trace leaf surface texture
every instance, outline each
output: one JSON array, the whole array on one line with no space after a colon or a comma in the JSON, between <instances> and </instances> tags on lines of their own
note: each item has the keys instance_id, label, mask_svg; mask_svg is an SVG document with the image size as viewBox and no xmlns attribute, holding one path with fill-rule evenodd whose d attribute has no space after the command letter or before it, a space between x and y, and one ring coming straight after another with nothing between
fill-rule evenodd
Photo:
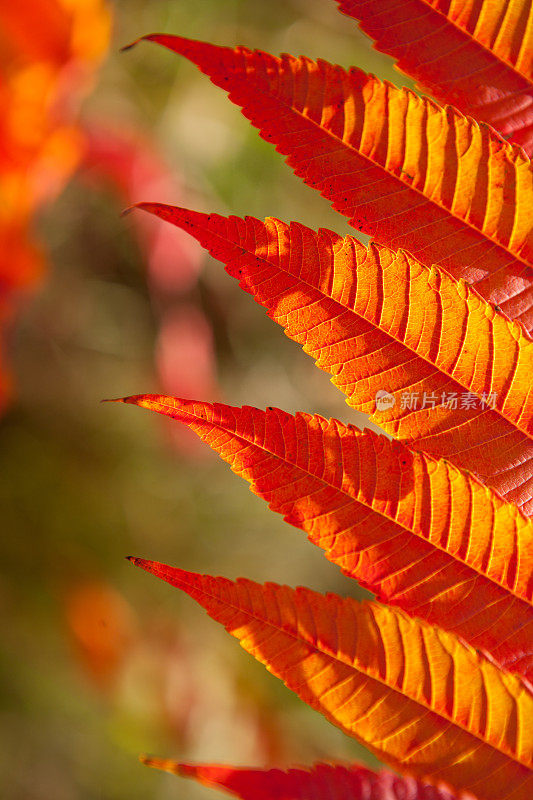
<instances>
[{"instance_id":1,"label":"leaf surface texture","mask_svg":"<svg viewBox=\"0 0 533 800\"><path fill-rule=\"evenodd\" d=\"M242 646L303 699L348 734L357 737L382 760L412 776L470 790L481 800L530 800L533 790L533 729L527 723L533 715L533 698L513 675L505 673L447 632L409 618L400 611L374 603L361 603L331 595L323 596L306 588L292 589L274 584L261 585L245 579L235 581L192 573L141 559L132 559L134 563L187 593L241 642Z\"/></svg>"},{"instance_id":2,"label":"leaf surface texture","mask_svg":"<svg viewBox=\"0 0 533 800\"><path fill-rule=\"evenodd\" d=\"M185 423L228 462L234 472L251 482L251 488L291 524L307 532L310 541L325 550L327 557L384 601L400 606L407 612L451 630L477 648L487 650L504 667L533 682L533 577L531 563L533 524L470 476L444 461L437 461L381 436L317 416L299 413L294 416L277 409L262 410L189 401L156 395L126 398L126 402L137 404Z\"/></svg>"},{"instance_id":3,"label":"leaf surface texture","mask_svg":"<svg viewBox=\"0 0 533 800\"><path fill-rule=\"evenodd\" d=\"M373 415L378 425L410 445L470 470L528 515L533 514L533 343L518 325L507 320L464 284L437 270L424 267L411 256L374 245L367 249L353 237L342 237L323 229L317 233L297 223L286 224L270 217L266 221L209 215L159 204L144 203L141 207L189 231L211 254L226 264L226 269L306 351L346 395L351 406ZM376 394L384 389L395 398L394 407L376 413ZM416 409L403 402L416 395L421 401ZM465 400L473 399L474 407L464 407ZM456 399L456 408L451 407L450 396ZM483 401L493 398L494 408Z\"/></svg>"},{"instance_id":4,"label":"leaf surface texture","mask_svg":"<svg viewBox=\"0 0 533 800\"><path fill-rule=\"evenodd\" d=\"M400 777L386 770L374 772L361 766L352 766L317 764L310 769L296 768L285 771L278 769L262 770L227 766L186 764L166 759L142 758L146 765L167 771L178 776L191 778L207 786L222 789L243 800L456 800L456 795L452 795L446 788L434 787L408 777Z\"/></svg>"},{"instance_id":5,"label":"leaf surface texture","mask_svg":"<svg viewBox=\"0 0 533 800\"><path fill-rule=\"evenodd\" d=\"M425 265L437 264L456 277L466 278L487 300L498 305L509 317L520 320L529 331L533 326L533 227L533 170L522 150L505 142L487 126L481 126L452 108L443 109L433 102L353 68L348 73L341 67L286 55L280 58L244 48L230 49L171 36L155 35L147 37L189 58L218 85L225 89L255 127L285 155L296 174L331 200L335 209L348 217L353 226L395 250L405 248Z\"/></svg>"},{"instance_id":6,"label":"leaf surface texture","mask_svg":"<svg viewBox=\"0 0 533 800\"><path fill-rule=\"evenodd\" d=\"M360 21L360 28L374 40L378 49L394 57L402 71L414 78L441 103L454 105L463 113L490 124L505 137L520 145L531 155L533 148L533 7L530 0L482 0L478 3L466 0L374 0L337 0L342 12Z\"/></svg>"}]
</instances>

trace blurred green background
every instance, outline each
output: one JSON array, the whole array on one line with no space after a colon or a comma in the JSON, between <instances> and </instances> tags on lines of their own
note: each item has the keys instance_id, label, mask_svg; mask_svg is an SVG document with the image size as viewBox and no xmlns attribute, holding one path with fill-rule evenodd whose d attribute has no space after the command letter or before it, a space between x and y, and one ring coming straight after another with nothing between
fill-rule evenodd
<instances>
[{"instance_id":1,"label":"blurred green background","mask_svg":"<svg viewBox=\"0 0 533 800\"><path fill-rule=\"evenodd\" d=\"M99 404L102 398L164 389L153 363L161 302L149 290L145 259L136 241L134 215L120 219L121 200L109 189L78 176L37 222L51 265L47 279L25 307L9 340L17 398L0 422L1 507L3 549L0 591L2 616L0 794L10 800L129 800L178 797L206 798L217 794L139 765L136 757L143 752L188 760L257 765L311 764L316 759L370 759L361 748L308 708L248 656L189 599L129 565L123 557L131 553L198 571L309 586L321 591L358 592L304 535L271 513L223 463L203 450L180 449L159 417L132 407ZM347 221L332 212L327 201L303 185L219 89L187 62L150 43L122 54L117 49L148 31L171 32L230 45L238 44L357 65L382 77L406 83L331 0L126 0L115 2L113 43L95 89L84 104L83 117L141 130L182 185L178 203L221 213L269 215L348 233ZM186 295L206 316L214 333L217 394L203 399L317 412L362 424L330 382L215 262L205 257L199 279Z\"/></svg>"}]
</instances>

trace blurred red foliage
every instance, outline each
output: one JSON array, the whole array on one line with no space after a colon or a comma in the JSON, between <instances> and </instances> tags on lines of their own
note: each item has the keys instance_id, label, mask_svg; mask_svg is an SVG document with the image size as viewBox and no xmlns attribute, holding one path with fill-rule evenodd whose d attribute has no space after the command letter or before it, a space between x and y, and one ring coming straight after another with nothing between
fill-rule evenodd
<instances>
[{"instance_id":1,"label":"blurred red foliage","mask_svg":"<svg viewBox=\"0 0 533 800\"><path fill-rule=\"evenodd\" d=\"M23 298L43 274L45 260L40 243L35 240L32 228L34 217L41 207L56 196L75 169L82 155L82 135L79 129L78 112L81 99L90 90L95 72L108 47L111 25L110 10L103 0L27 0L23 3L0 0L0 95L3 111L0 123L0 327L2 334L0 348L0 409L5 406L11 387L4 349L6 332ZM38 37L35 28L36 19L39 23Z\"/></svg>"}]
</instances>

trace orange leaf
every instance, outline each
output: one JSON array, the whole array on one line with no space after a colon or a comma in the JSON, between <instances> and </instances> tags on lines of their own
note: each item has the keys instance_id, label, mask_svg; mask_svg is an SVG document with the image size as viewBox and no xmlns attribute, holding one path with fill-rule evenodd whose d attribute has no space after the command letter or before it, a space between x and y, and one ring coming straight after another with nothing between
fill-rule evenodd
<instances>
[{"instance_id":1,"label":"orange leaf","mask_svg":"<svg viewBox=\"0 0 533 800\"><path fill-rule=\"evenodd\" d=\"M269 315L316 360L318 366L332 374L334 383L347 395L349 404L369 414L376 410L376 395L385 389L395 404L373 415L378 425L414 447L475 472L484 482L521 507L527 515L533 514L533 383L533 343L517 325L496 312L469 287L434 268L429 271L410 256L375 245L367 249L351 236L344 238L324 229L317 233L297 223L286 224L269 217L264 223L253 218L220 217L152 203L140 206L187 230L226 265L227 271L268 310ZM412 409L406 401L415 395L427 403L425 408Z\"/></svg>"},{"instance_id":2,"label":"orange leaf","mask_svg":"<svg viewBox=\"0 0 533 800\"><path fill-rule=\"evenodd\" d=\"M0 2L0 42L2 50L1 61L8 56L19 64L28 61L47 61L60 67L72 60L76 60L78 71L84 62L99 62L108 47L111 27L111 14L106 0L32 0L24 0L24 2ZM37 36L35 27L36 19L39 24Z\"/></svg>"},{"instance_id":3,"label":"orange leaf","mask_svg":"<svg viewBox=\"0 0 533 800\"><path fill-rule=\"evenodd\" d=\"M490 124L506 137L523 147L530 155L533 150L533 98L531 0L481 0L475 3L460 0L452 3L448 0L374 0L337 0L340 10L347 15L359 20L361 29L376 41L376 48L396 58L400 69L414 78L443 104L450 103L462 112Z\"/></svg>"},{"instance_id":4,"label":"orange leaf","mask_svg":"<svg viewBox=\"0 0 533 800\"><path fill-rule=\"evenodd\" d=\"M437 264L455 276L475 284L481 295L500 306L509 317L519 319L530 330L533 326L533 233L530 220L533 206L533 169L521 149L508 144L487 126L481 126L452 108L443 109L430 100L391 85L352 67L349 72L325 62L285 55L280 58L244 48L234 50L167 35L145 36L189 58L230 96L266 140L273 142L299 177L331 200L335 209L348 217L352 225L394 249L405 248L425 265Z\"/></svg>"},{"instance_id":5,"label":"orange leaf","mask_svg":"<svg viewBox=\"0 0 533 800\"><path fill-rule=\"evenodd\" d=\"M333 595L324 596L304 588L292 589L271 584L260 585L242 578L237 581L199 575L141 559L131 559L139 566L186 592L241 641L241 645L279 677L306 702L347 733L361 740L377 757L413 776L473 791L480 800L530 800L533 792L533 698L515 677L500 670L453 635L413 619L396 610L374 603L360 603Z\"/></svg>"},{"instance_id":6,"label":"orange leaf","mask_svg":"<svg viewBox=\"0 0 533 800\"><path fill-rule=\"evenodd\" d=\"M123 597L109 586L100 581L93 580L74 584L66 596L65 608L68 625L78 654L83 665L101 689L111 688L130 649L136 633L136 621L131 609Z\"/></svg>"},{"instance_id":7,"label":"orange leaf","mask_svg":"<svg viewBox=\"0 0 533 800\"><path fill-rule=\"evenodd\" d=\"M126 398L125 402L145 407L185 423L229 463L233 471L250 482L253 491L268 501L271 509L284 515L286 521L307 532L311 542L324 549L328 558L383 600L456 633L477 648L487 650L504 667L533 682L533 575L530 554L533 544L533 524L470 476L447 463L410 451L399 443L336 421L300 413L294 416L276 409L238 408L153 395Z\"/></svg>"},{"instance_id":8,"label":"orange leaf","mask_svg":"<svg viewBox=\"0 0 533 800\"><path fill-rule=\"evenodd\" d=\"M178 776L192 778L209 787L223 789L243 800L452 800L456 797L444 788L437 788L408 777L400 777L384 769L377 773L358 765L350 766L323 764L319 763L308 769L295 768L284 771L277 769L266 770L213 765L195 765L151 757L142 757L141 761L148 766L167 771Z\"/></svg>"}]
</instances>

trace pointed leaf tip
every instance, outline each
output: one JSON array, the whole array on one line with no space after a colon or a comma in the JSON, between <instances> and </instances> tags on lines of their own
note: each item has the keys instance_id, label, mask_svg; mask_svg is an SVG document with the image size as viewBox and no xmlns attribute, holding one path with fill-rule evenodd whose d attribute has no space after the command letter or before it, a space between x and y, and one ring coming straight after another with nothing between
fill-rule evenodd
<instances>
[{"instance_id":1,"label":"pointed leaf tip","mask_svg":"<svg viewBox=\"0 0 533 800\"><path fill-rule=\"evenodd\" d=\"M194 590L196 585L204 576L197 573L191 572L159 562L137 557L130 556L126 558L134 565L141 568L153 575L165 581L174 587L190 595Z\"/></svg>"},{"instance_id":2,"label":"pointed leaf tip","mask_svg":"<svg viewBox=\"0 0 533 800\"><path fill-rule=\"evenodd\" d=\"M141 41L143 37L140 37L140 38L133 41L119 48L119 52L123 53L132 49Z\"/></svg>"},{"instance_id":3,"label":"pointed leaf tip","mask_svg":"<svg viewBox=\"0 0 533 800\"><path fill-rule=\"evenodd\" d=\"M215 52L229 50L230 48L218 46L201 40L191 39L170 34L156 33L143 35L129 44L124 46L119 50L122 52L128 51L143 41L148 41L153 42L187 58L201 68L201 63L206 56Z\"/></svg>"},{"instance_id":4,"label":"pointed leaf tip","mask_svg":"<svg viewBox=\"0 0 533 800\"><path fill-rule=\"evenodd\" d=\"M144 569L149 570L151 564L156 563L138 557L132 556L126 556L126 559L136 566L142 567Z\"/></svg>"},{"instance_id":5,"label":"pointed leaf tip","mask_svg":"<svg viewBox=\"0 0 533 800\"><path fill-rule=\"evenodd\" d=\"M188 58L195 63L198 63L196 59L200 58L207 53L210 53L222 50L229 50L230 48L216 45L206 41L192 39L171 34L163 34L151 34L140 37L144 40L151 41Z\"/></svg>"},{"instance_id":6,"label":"pointed leaf tip","mask_svg":"<svg viewBox=\"0 0 533 800\"><path fill-rule=\"evenodd\" d=\"M142 406L151 407L151 405L160 395L143 394L138 395L126 396L116 398L105 398L100 401L103 403L113 403L132 404Z\"/></svg>"},{"instance_id":7,"label":"pointed leaf tip","mask_svg":"<svg viewBox=\"0 0 533 800\"><path fill-rule=\"evenodd\" d=\"M187 776L187 772L182 772L182 766L186 766L178 762L168 759L144 755L139 755L139 761L144 765L156 769L169 772L173 774Z\"/></svg>"},{"instance_id":8,"label":"pointed leaf tip","mask_svg":"<svg viewBox=\"0 0 533 800\"><path fill-rule=\"evenodd\" d=\"M164 569L164 565L145 559L139 557L131 556L127 556L126 559L135 566L141 568L150 573L159 577L163 577L158 569L159 567Z\"/></svg>"},{"instance_id":9,"label":"pointed leaf tip","mask_svg":"<svg viewBox=\"0 0 533 800\"><path fill-rule=\"evenodd\" d=\"M156 202L139 202L134 207L150 213L187 231L201 242L201 231L211 218L217 215L195 211L187 208Z\"/></svg>"},{"instance_id":10,"label":"pointed leaf tip","mask_svg":"<svg viewBox=\"0 0 533 800\"><path fill-rule=\"evenodd\" d=\"M153 209L159 206L165 207L165 204L162 204L154 202L145 201L141 201L132 204L121 211L120 217L124 217L127 216L136 210L140 210L147 211L151 213L157 214L157 211Z\"/></svg>"},{"instance_id":11,"label":"pointed leaf tip","mask_svg":"<svg viewBox=\"0 0 533 800\"><path fill-rule=\"evenodd\" d=\"M204 406L203 402L190 399L174 397L156 394L141 394L122 398L119 402L127 404L131 404L172 417L179 420L184 412L187 415L189 407Z\"/></svg>"},{"instance_id":12,"label":"pointed leaf tip","mask_svg":"<svg viewBox=\"0 0 533 800\"><path fill-rule=\"evenodd\" d=\"M142 36L127 44L123 46L119 49L119 52L124 52L128 51L132 49L141 42L146 40L158 42L159 38L163 38L166 36L163 34L148 34Z\"/></svg>"},{"instance_id":13,"label":"pointed leaf tip","mask_svg":"<svg viewBox=\"0 0 533 800\"><path fill-rule=\"evenodd\" d=\"M151 202L141 201L141 202L135 203L128 207L123 213L128 213L132 211L137 209L150 212L155 213L152 209L158 205L165 205Z\"/></svg>"},{"instance_id":14,"label":"pointed leaf tip","mask_svg":"<svg viewBox=\"0 0 533 800\"><path fill-rule=\"evenodd\" d=\"M192 573L152 562L149 570L188 594L276 676L341 730L359 739L382 760L399 770L401 766L415 777L440 781L454 787L476 785L479 800L530 800L532 787L531 762L531 734L525 721L531 717L532 701L517 677L499 671L497 667L453 635L374 602L359 604L355 600L267 583L263 586L245 579L232 580ZM417 747L413 749L412 728L417 727ZM423 658L417 657L419 643L423 642ZM470 712L486 706L486 713ZM353 641L354 625L357 631L355 647ZM435 753L441 761L435 769ZM506 707L503 717L496 710ZM404 655L407 663L404 670L401 666ZM485 718L491 718L491 726L485 725ZM171 763L163 768L172 771Z\"/></svg>"},{"instance_id":15,"label":"pointed leaf tip","mask_svg":"<svg viewBox=\"0 0 533 800\"><path fill-rule=\"evenodd\" d=\"M116 402L126 404L132 404L140 406L145 405L146 407L150 407L150 403L154 401L154 399L158 397L158 395L142 394L138 394L140 395L125 396L121 398L112 399L106 402Z\"/></svg>"}]
</instances>

